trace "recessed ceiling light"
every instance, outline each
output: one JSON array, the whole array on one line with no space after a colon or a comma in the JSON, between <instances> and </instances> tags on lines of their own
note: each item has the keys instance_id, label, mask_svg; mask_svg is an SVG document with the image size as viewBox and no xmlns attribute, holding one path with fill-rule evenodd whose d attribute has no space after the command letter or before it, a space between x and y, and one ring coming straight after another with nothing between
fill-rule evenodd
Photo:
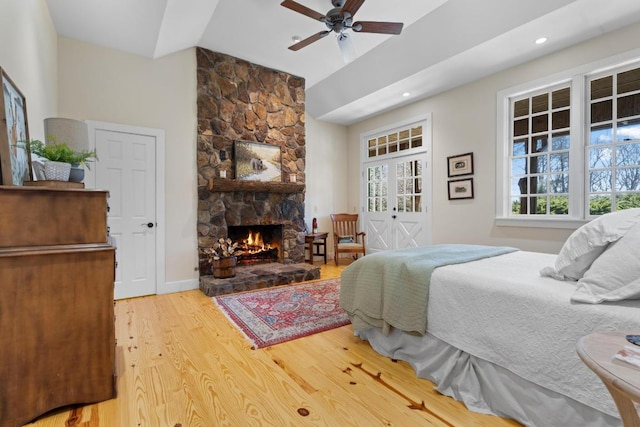
<instances>
[{"instance_id":1,"label":"recessed ceiling light","mask_svg":"<svg viewBox=\"0 0 640 427\"><path fill-rule=\"evenodd\" d=\"M547 40L547 38L545 37L540 37L542 38L538 38L535 42L537 44L542 44L546 42Z\"/></svg>"},{"instance_id":2,"label":"recessed ceiling light","mask_svg":"<svg viewBox=\"0 0 640 427\"><path fill-rule=\"evenodd\" d=\"M405 92L401 95L404 97L409 97L410 95L410 93L409 92Z\"/></svg>"},{"instance_id":3,"label":"recessed ceiling light","mask_svg":"<svg viewBox=\"0 0 640 427\"><path fill-rule=\"evenodd\" d=\"M302 40L300 36L296 35L295 35L291 37L291 40L295 43L300 42Z\"/></svg>"}]
</instances>

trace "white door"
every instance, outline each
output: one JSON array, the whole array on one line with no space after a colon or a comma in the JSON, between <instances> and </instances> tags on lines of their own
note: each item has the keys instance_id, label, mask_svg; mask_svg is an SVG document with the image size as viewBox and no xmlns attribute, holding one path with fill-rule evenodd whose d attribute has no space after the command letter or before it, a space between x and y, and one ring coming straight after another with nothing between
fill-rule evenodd
<instances>
[{"instance_id":1,"label":"white door","mask_svg":"<svg viewBox=\"0 0 640 427\"><path fill-rule=\"evenodd\" d=\"M98 159L96 163L95 186L109 191L109 201L108 223L110 234L116 241L116 269L115 298L119 299L147 295L156 293L156 240L157 236L156 195L156 137L152 135L145 135L107 130L96 128L95 133L95 140Z\"/></svg>"},{"instance_id":2,"label":"white door","mask_svg":"<svg viewBox=\"0 0 640 427\"><path fill-rule=\"evenodd\" d=\"M421 153L365 163L364 167L366 200L363 213L367 243L367 252L376 252L392 249L423 246L430 242L429 229L427 217L427 199L424 185L429 181L425 179L427 166L426 153Z\"/></svg>"}]
</instances>

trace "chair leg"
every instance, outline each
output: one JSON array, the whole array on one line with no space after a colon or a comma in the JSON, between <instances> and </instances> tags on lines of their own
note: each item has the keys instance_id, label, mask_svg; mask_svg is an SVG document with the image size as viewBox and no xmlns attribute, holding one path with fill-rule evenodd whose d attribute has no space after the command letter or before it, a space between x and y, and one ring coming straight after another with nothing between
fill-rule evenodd
<instances>
[{"instance_id":1,"label":"chair leg","mask_svg":"<svg viewBox=\"0 0 640 427\"><path fill-rule=\"evenodd\" d=\"M334 252L334 257L335 265L338 266L339 264L339 254L336 250L336 252Z\"/></svg>"}]
</instances>

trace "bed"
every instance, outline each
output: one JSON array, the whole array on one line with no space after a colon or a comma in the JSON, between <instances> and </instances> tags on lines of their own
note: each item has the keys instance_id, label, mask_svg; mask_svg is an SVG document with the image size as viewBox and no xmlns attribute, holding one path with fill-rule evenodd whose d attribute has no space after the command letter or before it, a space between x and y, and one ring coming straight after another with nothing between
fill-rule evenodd
<instances>
[{"instance_id":1,"label":"bed","mask_svg":"<svg viewBox=\"0 0 640 427\"><path fill-rule=\"evenodd\" d=\"M432 380L438 391L463 402L470 410L511 418L529 426L622 426L615 404L599 378L583 364L575 352L578 338L593 332L613 330L640 330L640 209L632 209L621 213L606 215L580 228L567 241L558 255L529 252L512 249L458 245L441 245L371 254L353 263L342 272L341 305L350 315L356 335L369 342L376 351L387 357L408 361L419 376ZM426 304L419 294L409 293L416 306L426 305L422 322L405 324L420 308L412 307L413 301L402 300L402 290L414 287L421 275L428 286ZM423 259L435 252L460 252L481 254L450 261L441 260L425 269L413 259ZM402 307L400 315L385 312L395 304Z\"/></svg>"}]
</instances>

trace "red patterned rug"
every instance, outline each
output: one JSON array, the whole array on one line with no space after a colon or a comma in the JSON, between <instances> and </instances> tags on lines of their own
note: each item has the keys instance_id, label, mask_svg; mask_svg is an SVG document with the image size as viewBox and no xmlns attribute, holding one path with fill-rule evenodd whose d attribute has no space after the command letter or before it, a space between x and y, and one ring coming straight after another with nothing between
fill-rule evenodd
<instances>
[{"instance_id":1,"label":"red patterned rug","mask_svg":"<svg viewBox=\"0 0 640 427\"><path fill-rule=\"evenodd\" d=\"M307 336L349 324L348 315L339 306L340 278L295 285L275 287L257 291L214 297L212 299L229 319L242 331L255 348L261 348Z\"/></svg>"}]
</instances>

